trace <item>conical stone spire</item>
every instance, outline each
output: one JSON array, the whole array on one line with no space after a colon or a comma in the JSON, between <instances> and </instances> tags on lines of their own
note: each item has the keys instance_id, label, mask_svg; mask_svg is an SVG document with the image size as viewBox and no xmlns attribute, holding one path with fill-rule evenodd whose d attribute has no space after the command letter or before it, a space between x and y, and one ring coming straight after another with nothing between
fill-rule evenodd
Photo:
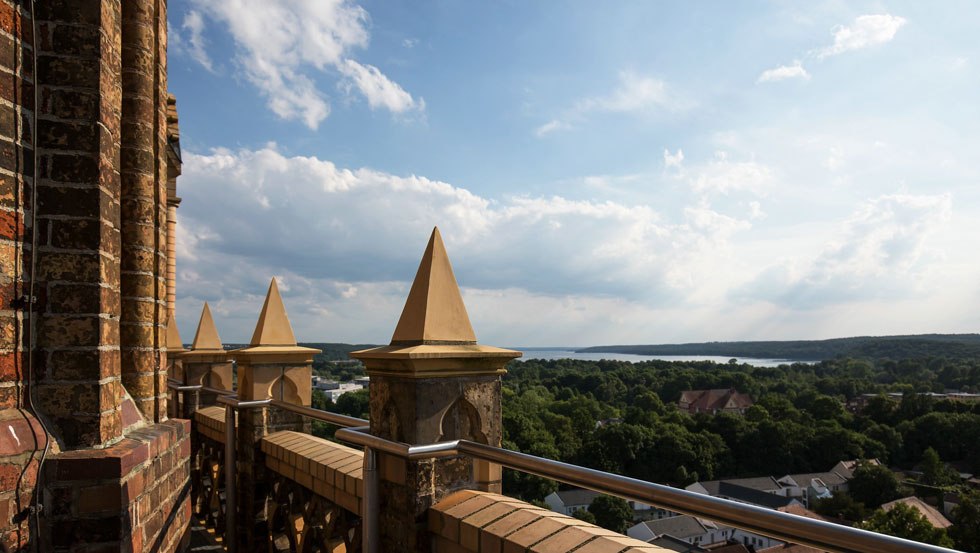
<instances>
[{"instance_id":1,"label":"conical stone spire","mask_svg":"<svg viewBox=\"0 0 980 553\"><path fill-rule=\"evenodd\" d=\"M520 352L478 344L438 228L434 228L390 344L382 347L352 352L350 356L365 363L368 374L372 376L410 376L414 378L447 377L484 374L499 375L505 372L504 365L511 359L522 356Z\"/></svg>"},{"instance_id":2,"label":"conical stone spire","mask_svg":"<svg viewBox=\"0 0 980 553\"><path fill-rule=\"evenodd\" d=\"M176 352L183 351L183 345L177 324L174 312L171 310L168 320L166 338L166 343L168 352Z\"/></svg>"},{"instance_id":3,"label":"conical stone spire","mask_svg":"<svg viewBox=\"0 0 980 553\"><path fill-rule=\"evenodd\" d=\"M250 347L275 346L282 347L297 346L296 340L278 289L277 280L272 278L262 310L250 343Z\"/></svg>"},{"instance_id":4,"label":"conical stone spire","mask_svg":"<svg viewBox=\"0 0 980 553\"><path fill-rule=\"evenodd\" d=\"M205 302L192 346L192 350L197 351L206 351L223 350L223 346L214 323L208 303Z\"/></svg>"},{"instance_id":5,"label":"conical stone spire","mask_svg":"<svg viewBox=\"0 0 980 553\"><path fill-rule=\"evenodd\" d=\"M400 318L393 335L391 344L476 344L476 339L450 262L437 226L431 235Z\"/></svg>"},{"instance_id":6,"label":"conical stone spire","mask_svg":"<svg viewBox=\"0 0 980 553\"><path fill-rule=\"evenodd\" d=\"M313 356L321 352L317 349L299 346L297 342L278 289L277 281L273 277L254 332L248 347L231 352L238 364L239 398L248 400L274 398L300 405L310 406L312 386L311 380Z\"/></svg>"}]
</instances>

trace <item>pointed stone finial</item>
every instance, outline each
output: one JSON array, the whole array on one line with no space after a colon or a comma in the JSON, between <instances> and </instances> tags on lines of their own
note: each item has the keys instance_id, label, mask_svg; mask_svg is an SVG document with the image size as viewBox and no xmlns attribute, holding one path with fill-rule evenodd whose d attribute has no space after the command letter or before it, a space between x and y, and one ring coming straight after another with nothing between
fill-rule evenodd
<instances>
[{"instance_id":1,"label":"pointed stone finial","mask_svg":"<svg viewBox=\"0 0 980 553\"><path fill-rule=\"evenodd\" d=\"M438 229L434 228L390 344L382 347L352 352L350 357L363 361L369 376L409 376L414 378L453 377L464 375L499 375L505 373L504 365L510 360L521 356L521 352L477 344L462 297Z\"/></svg>"},{"instance_id":2,"label":"pointed stone finial","mask_svg":"<svg viewBox=\"0 0 980 553\"><path fill-rule=\"evenodd\" d=\"M192 350L199 351L212 351L223 350L223 346L214 323L208 303L205 302L192 346Z\"/></svg>"},{"instance_id":3,"label":"pointed stone finial","mask_svg":"<svg viewBox=\"0 0 980 553\"><path fill-rule=\"evenodd\" d=\"M169 315L167 327L166 342L168 352L178 352L184 350L183 345L177 324L174 312L172 310Z\"/></svg>"},{"instance_id":4,"label":"pointed stone finial","mask_svg":"<svg viewBox=\"0 0 980 553\"><path fill-rule=\"evenodd\" d=\"M476 339L450 262L437 226L432 232L407 299L390 344L476 344Z\"/></svg>"},{"instance_id":5,"label":"pointed stone finial","mask_svg":"<svg viewBox=\"0 0 980 553\"><path fill-rule=\"evenodd\" d=\"M284 347L297 345L295 337L278 289L277 280L272 278L262 310L250 343L250 347L269 346L277 346Z\"/></svg>"}]
</instances>

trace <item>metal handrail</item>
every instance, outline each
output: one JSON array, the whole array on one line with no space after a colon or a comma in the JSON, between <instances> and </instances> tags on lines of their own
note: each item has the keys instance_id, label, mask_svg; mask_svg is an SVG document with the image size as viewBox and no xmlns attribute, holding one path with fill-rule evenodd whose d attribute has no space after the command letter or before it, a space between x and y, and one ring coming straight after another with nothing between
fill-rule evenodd
<instances>
[{"instance_id":1,"label":"metal handrail","mask_svg":"<svg viewBox=\"0 0 980 553\"><path fill-rule=\"evenodd\" d=\"M708 519L781 540L839 553L875 553L884 551L898 553L950 553L954 550L827 522L648 482L465 440L418 446L389 441L366 433L368 429L362 427L337 430L336 438L408 459L420 459L458 455L495 463L520 471L626 499L659 506L672 511Z\"/></svg>"},{"instance_id":2,"label":"metal handrail","mask_svg":"<svg viewBox=\"0 0 980 553\"><path fill-rule=\"evenodd\" d=\"M219 394L217 401L226 407L225 473L226 481L226 511L229 551L235 551L234 526L235 491L233 486L235 466L235 410L271 406L341 427L335 434L336 439L364 447L364 470L365 496L362 501L363 541L365 553L377 553L378 498L377 451L414 461L463 455L572 485L693 516L700 517L784 541L813 547L837 553L955 553L954 550L729 500L618 475L466 440L458 440L422 445L412 445L389 440L370 434L367 420L292 404L276 399L239 401L232 391L190 386L187 391L200 390Z\"/></svg>"}]
</instances>

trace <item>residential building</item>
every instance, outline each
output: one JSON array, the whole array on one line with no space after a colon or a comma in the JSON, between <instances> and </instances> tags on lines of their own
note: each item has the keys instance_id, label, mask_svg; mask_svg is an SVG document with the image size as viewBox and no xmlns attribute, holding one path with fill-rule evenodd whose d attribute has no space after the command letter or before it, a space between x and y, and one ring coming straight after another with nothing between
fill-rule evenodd
<instances>
[{"instance_id":1,"label":"residential building","mask_svg":"<svg viewBox=\"0 0 980 553\"><path fill-rule=\"evenodd\" d=\"M691 390L683 391L678 402L678 408L691 414L704 413L712 414L723 413L729 413L744 414L745 410L754 404L750 396L732 389L711 389L709 390Z\"/></svg>"},{"instance_id":2,"label":"residential building","mask_svg":"<svg viewBox=\"0 0 980 553\"><path fill-rule=\"evenodd\" d=\"M887 512L894 508L896 505L903 504L910 506L921 514L930 524L936 528L944 529L952 526L952 522L943 515L940 511L924 502L921 498L913 496L898 499L881 505L881 509Z\"/></svg>"}]
</instances>

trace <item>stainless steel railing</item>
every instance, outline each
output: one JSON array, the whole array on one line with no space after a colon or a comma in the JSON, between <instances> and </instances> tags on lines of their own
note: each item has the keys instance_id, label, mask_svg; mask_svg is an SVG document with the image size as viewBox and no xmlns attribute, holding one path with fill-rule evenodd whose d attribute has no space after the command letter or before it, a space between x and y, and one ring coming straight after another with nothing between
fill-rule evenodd
<instances>
[{"instance_id":1,"label":"stainless steel railing","mask_svg":"<svg viewBox=\"0 0 980 553\"><path fill-rule=\"evenodd\" d=\"M226 483L226 517L229 537L226 541L229 551L235 552L234 528L235 434L235 411L268 405L342 427L334 435L339 440L362 446L364 450L364 467L363 472L365 495L362 499L362 528L364 553L378 553L378 495L377 451L411 460L422 460L463 455L594 491L664 508L676 512L708 519L787 542L801 544L836 553L955 553L954 550L786 513L613 474L466 440L459 440L423 445L413 445L387 440L370 434L367 420L295 405L274 399L241 402L228 391L205 387L181 386L182 391L197 390L219 394L217 401L226 407L225 473Z\"/></svg>"}]
</instances>

